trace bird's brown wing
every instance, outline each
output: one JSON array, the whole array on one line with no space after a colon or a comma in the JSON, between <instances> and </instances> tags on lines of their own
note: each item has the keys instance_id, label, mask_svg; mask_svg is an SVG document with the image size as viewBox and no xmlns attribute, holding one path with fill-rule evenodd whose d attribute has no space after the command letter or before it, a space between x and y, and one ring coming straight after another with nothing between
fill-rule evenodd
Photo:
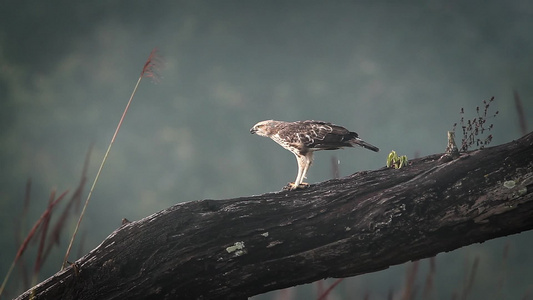
<instances>
[{"instance_id":1,"label":"bird's brown wing","mask_svg":"<svg viewBox=\"0 0 533 300\"><path fill-rule=\"evenodd\" d=\"M287 127L287 132L292 138L294 143L298 143L308 149L319 150L332 150L344 147L353 147L349 140L357 138L357 133L351 132L345 128L331 123L320 121L309 120L307 121L302 121L291 123L291 125Z\"/></svg>"}]
</instances>

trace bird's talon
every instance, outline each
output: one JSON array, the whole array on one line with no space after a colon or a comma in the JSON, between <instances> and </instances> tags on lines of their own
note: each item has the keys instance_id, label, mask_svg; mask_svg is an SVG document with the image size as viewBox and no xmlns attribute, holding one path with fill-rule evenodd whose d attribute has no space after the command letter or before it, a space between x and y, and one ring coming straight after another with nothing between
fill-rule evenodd
<instances>
[{"instance_id":1,"label":"bird's talon","mask_svg":"<svg viewBox=\"0 0 533 300\"><path fill-rule=\"evenodd\" d=\"M304 189L309 187L310 185L310 184L303 182L301 183L297 186L296 187L294 182L290 182L285 186L284 185L283 190L289 190Z\"/></svg>"}]
</instances>

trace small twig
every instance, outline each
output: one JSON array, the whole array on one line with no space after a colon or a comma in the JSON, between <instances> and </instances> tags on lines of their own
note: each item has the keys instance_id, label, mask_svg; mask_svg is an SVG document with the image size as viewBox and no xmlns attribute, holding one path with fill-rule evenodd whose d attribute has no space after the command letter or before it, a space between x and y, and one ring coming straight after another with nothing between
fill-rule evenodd
<instances>
[{"instance_id":1,"label":"small twig","mask_svg":"<svg viewBox=\"0 0 533 300\"><path fill-rule=\"evenodd\" d=\"M483 140L480 136L486 132L484 131L491 131L493 127L493 124L488 125L488 128L485 124L488 118L495 117L500 112L496 111L492 116L488 116L488 111L490 104L494 101L494 97L492 97L487 101L483 99L483 111L481 114L479 105L476 107L477 117L465 121L464 114L464 108L461 108L460 115L461 113L460 125L462 132L463 136L460 151L465 153L469 148L475 144L479 149L483 149L485 146L489 145L492 140L492 134L487 135ZM453 129L454 133L457 125L457 122L453 125Z\"/></svg>"},{"instance_id":2,"label":"small twig","mask_svg":"<svg viewBox=\"0 0 533 300\"><path fill-rule=\"evenodd\" d=\"M80 226L82 220L91 197L104 165L107 159L112 146L120 129L126 114L134 96L143 77L149 77L157 81L158 76L156 72L158 65L160 61L157 55L157 49L153 49L149 56L149 57L145 64L125 108L121 117L106 151L91 187L79 218L72 236L63 261L61 269L64 269L67 264L68 257L70 253L73 243Z\"/></svg>"}]
</instances>

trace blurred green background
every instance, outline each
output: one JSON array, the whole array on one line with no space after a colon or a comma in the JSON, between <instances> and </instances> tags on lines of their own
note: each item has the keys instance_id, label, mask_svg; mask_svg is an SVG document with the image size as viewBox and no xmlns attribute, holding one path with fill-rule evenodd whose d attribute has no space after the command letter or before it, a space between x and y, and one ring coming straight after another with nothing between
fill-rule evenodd
<instances>
[{"instance_id":1,"label":"blurred green background","mask_svg":"<svg viewBox=\"0 0 533 300\"><path fill-rule=\"evenodd\" d=\"M15 236L22 209L26 179L32 178L32 199L26 232L46 207L50 190L76 189L87 150L94 144L88 175L90 185L135 83L152 48L158 47L165 63L159 84L143 80L103 171L80 230L85 236L82 253L87 253L119 226L122 218L137 220L180 202L204 199L222 199L278 191L297 174L295 157L268 139L250 135L249 128L262 119L294 120L315 119L333 122L358 132L363 139L381 148L380 153L357 149L318 153L307 178L310 183L331 179L331 155L337 155L341 176L382 167L391 149L411 158L445 151L446 133L461 118L460 109L465 108L465 118L476 117L475 108L494 95L495 101L489 109L500 113L488 121L494 124L492 146L508 142L521 136L512 90L519 92L530 127L533 114L533 1L497 1L279 1L17 1L9 0L0 2L0 276L4 276L16 252ZM478 256L480 263L471 299L516 299L533 295L532 232L482 243L437 256L437 276L434 289L435 299L449 299L462 290L469 267ZM381 272L347 279L333 291L335 299L386 299L390 295L399 300L404 285L406 266L397 266ZM70 218L59 248L48 258L40 279L58 271L76 220ZM288 291L268 293L256 299L305 299L316 294L316 285L309 285ZM16 296L22 287L16 273L8 285L9 296ZM418 288L420 295L428 262L421 262ZM505 246L509 251L506 260L503 253Z\"/></svg>"}]
</instances>

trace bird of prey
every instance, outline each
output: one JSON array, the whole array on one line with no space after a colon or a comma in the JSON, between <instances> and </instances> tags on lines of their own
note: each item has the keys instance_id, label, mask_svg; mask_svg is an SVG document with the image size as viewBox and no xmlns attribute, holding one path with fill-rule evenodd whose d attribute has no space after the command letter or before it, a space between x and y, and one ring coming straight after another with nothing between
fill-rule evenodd
<instances>
[{"instance_id":1,"label":"bird of prey","mask_svg":"<svg viewBox=\"0 0 533 300\"><path fill-rule=\"evenodd\" d=\"M357 133L350 131L343 127L327 122L311 120L291 122L267 120L256 124L249 130L253 134L268 137L295 155L298 163L298 173L295 182L288 185L288 189L293 190L302 187L308 186L308 184L303 182L306 177L309 168L312 163L313 155L313 151L324 150L334 150L346 147L352 147L359 146L373 151L378 152L378 148L366 142L359 138Z\"/></svg>"}]
</instances>

